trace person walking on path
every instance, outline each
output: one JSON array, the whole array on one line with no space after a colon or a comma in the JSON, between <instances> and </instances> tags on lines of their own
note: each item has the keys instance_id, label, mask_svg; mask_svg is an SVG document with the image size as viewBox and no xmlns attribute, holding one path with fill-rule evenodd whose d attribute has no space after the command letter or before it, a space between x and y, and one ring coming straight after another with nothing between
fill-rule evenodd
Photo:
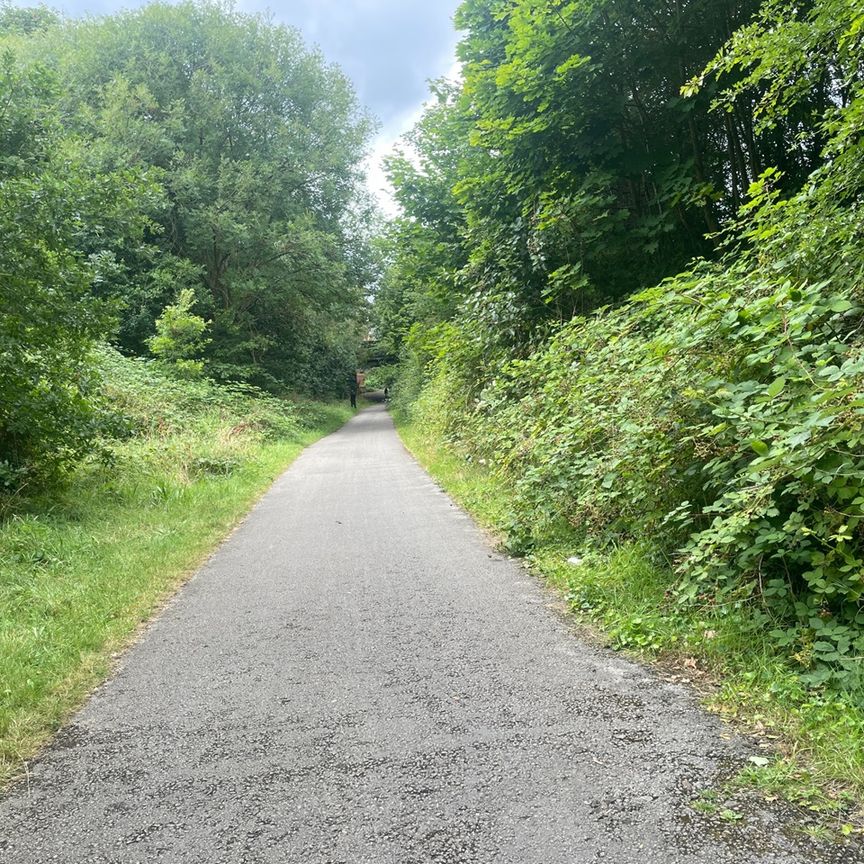
<instances>
[{"instance_id":1,"label":"person walking on path","mask_svg":"<svg viewBox=\"0 0 864 864\"><path fill-rule=\"evenodd\" d=\"M352 408L357 408L357 401L358 385L356 373L355 373L350 376L348 383L350 403Z\"/></svg>"}]
</instances>

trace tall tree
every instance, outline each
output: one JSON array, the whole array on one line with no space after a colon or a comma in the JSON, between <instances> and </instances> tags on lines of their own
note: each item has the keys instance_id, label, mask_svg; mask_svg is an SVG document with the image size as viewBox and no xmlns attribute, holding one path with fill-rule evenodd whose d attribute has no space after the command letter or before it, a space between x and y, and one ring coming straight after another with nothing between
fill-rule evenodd
<instances>
[{"instance_id":1,"label":"tall tree","mask_svg":"<svg viewBox=\"0 0 864 864\"><path fill-rule=\"evenodd\" d=\"M101 172L90 161L85 142L65 136L57 118L58 80L48 69L28 64L24 67L8 48L0 53L0 258L0 492L14 491L32 482L35 475L60 470L84 451L99 428L91 392L93 381L88 355L95 340L109 335L109 308L93 296L92 285L113 268L113 253L110 240L101 247L96 244L94 226L102 225L107 236L123 233L131 242L140 241L147 222L140 214L151 191L142 175L128 170ZM90 233L89 251L81 250L80 238Z\"/></svg>"},{"instance_id":2,"label":"tall tree","mask_svg":"<svg viewBox=\"0 0 864 864\"><path fill-rule=\"evenodd\" d=\"M819 162L824 137L818 121L831 97L831 77L815 67L794 105L770 125L760 123L759 106L770 85L763 79L738 88L745 72L732 62L695 88L692 82L734 33L745 32L763 5L759 0L464 0L456 22L465 35L459 47L464 80L443 106L434 102L415 142L416 166L397 163L392 176L408 223L425 238L461 247L451 260L449 277L437 277L438 286L451 283L450 303L437 303L444 318L461 304L488 341L506 355L527 349L551 325L621 299L685 268L692 259L717 255L717 235L734 220L752 185L768 167L777 167L780 190L795 191ZM424 282L399 276L422 268L408 243L397 256L391 278L401 281L415 308ZM432 205L445 200L458 214L429 219ZM446 168L434 167L441 152L455 154Z\"/></svg>"},{"instance_id":3,"label":"tall tree","mask_svg":"<svg viewBox=\"0 0 864 864\"><path fill-rule=\"evenodd\" d=\"M467 261L464 239L466 226L464 211L453 194L453 184L468 153L467 139L468 127L458 108L459 88L451 82L439 81L433 85L432 99L423 117L405 140L404 147L386 161L387 171L405 215L392 221L382 241L389 266L385 277L376 294L376 319L388 350L397 354L415 322L422 322L429 327L454 315L463 296L456 277Z\"/></svg>"},{"instance_id":4,"label":"tall tree","mask_svg":"<svg viewBox=\"0 0 864 864\"><path fill-rule=\"evenodd\" d=\"M277 386L300 375L299 361L311 341L328 343L349 331L354 338L364 303L364 273L357 268L363 236L351 230L363 208L360 166L372 124L359 107L345 75L305 47L295 31L214 3L187 2L176 5L158 3L107 18L72 21L28 41L31 56L45 57L65 84L64 109L72 130L91 139L105 170L140 166L159 182L164 194L149 213L157 227L146 246L127 244L118 258L125 266L101 286L104 294L121 297L126 305L119 337L126 350L145 352L155 319L184 287L195 288L198 312L214 322L206 359L211 373Z\"/></svg>"}]
</instances>

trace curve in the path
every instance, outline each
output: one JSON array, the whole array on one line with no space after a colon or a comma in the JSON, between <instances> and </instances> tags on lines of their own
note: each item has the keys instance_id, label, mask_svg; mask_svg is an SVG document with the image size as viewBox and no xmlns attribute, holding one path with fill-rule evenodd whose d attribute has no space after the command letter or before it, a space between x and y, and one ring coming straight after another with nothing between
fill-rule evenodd
<instances>
[{"instance_id":1,"label":"curve in the path","mask_svg":"<svg viewBox=\"0 0 864 864\"><path fill-rule=\"evenodd\" d=\"M819 850L794 836L773 814L759 809L729 828L703 819L687 806L699 789L747 753L743 742L725 740L719 721L703 713L685 691L614 655L575 639L539 583L497 552L405 452L383 407L374 407L304 453L125 658L118 674L95 695L0 805L0 860L9 864L131 864L139 862L268 864L272 862L571 864L599 861L639 864L756 864L854 860L849 849Z\"/></svg>"}]
</instances>

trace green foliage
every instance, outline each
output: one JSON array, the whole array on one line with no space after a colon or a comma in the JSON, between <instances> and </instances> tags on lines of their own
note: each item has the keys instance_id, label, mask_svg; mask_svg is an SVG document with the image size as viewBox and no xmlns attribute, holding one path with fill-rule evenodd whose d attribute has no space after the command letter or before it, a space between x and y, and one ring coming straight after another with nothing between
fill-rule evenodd
<instances>
[{"instance_id":1,"label":"green foliage","mask_svg":"<svg viewBox=\"0 0 864 864\"><path fill-rule=\"evenodd\" d=\"M862 312L857 293L770 279L741 265L722 270L707 267L648 292L624 307L568 324L540 352L512 364L469 406L458 399L464 387L451 350L444 346L437 381L416 406L426 424L433 423L424 410L443 420L442 436L458 436L513 480L516 490L512 534L523 549L572 525L599 540L656 534L678 563L679 582L673 587L680 603L752 605L754 626L764 627L798 659L811 683L836 682L861 687L864 549L864 461L864 360L858 330ZM463 343L463 334L454 332L451 341Z\"/></svg>"},{"instance_id":2,"label":"green foliage","mask_svg":"<svg viewBox=\"0 0 864 864\"><path fill-rule=\"evenodd\" d=\"M143 9L102 18L66 19L43 7L28 10L0 4L0 342L0 496L28 489L61 476L109 432L96 397L99 382L89 355L95 342L112 340L128 354L155 354L182 374L245 382L277 392L336 393L355 362L365 323L367 286L376 278L377 259L369 240L375 216L362 188L361 163L372 126L340 71L306 48L296 32L216 2L152 3Z\"/></svg>"},{"instance_id":3,"label":"green foliage","mask_svg":"<svg viewBox=\"0 0 864 864\"><path fill-rule=\"evenodd\" d=\"M194 291L188 288L181 291L175 304L166 306L162 314L156 321L156 334L148 340L149 349L156 357L174 364L175 368L187 375L198 375L203 371L203 362L194 360L208 342L204 335L209 323L199 316L190 311L194 302Z\"/></svg>"},{"instance_id":4,"label":"green foliage","mask_svg":"<svg viewBox=\"0 0 864 864\"><path fill-rule=\"evenodd\" d=\"M365 386L367 390L382 390L385 388L392 388L398 377L400 368L398 364L388 364L369 368L366 371L366 375Z\"/></svg>"},{"instance_id":5,"label":"green foliage","mask_svg":"<svg viewBox=\"0 0 864 864\"><path fill-rule=\"evenodd\" d=\"M399 355L413 325L419 322L428 327L454 316L463 297L455 274L468 263L463 241L465 217L452 193L453 184L466 150L465 139L467 133L456 103L458 93L454 85L438 81L433 87L434 101L406 141L415 159L403 152L394 155L386 162L389 176L405 214L391 223L378 242L387 265L384 277L376 292L374 318L384 346L393 355Z\"/></svg>"},{"instance_id":6,"label":"green foliage","mask_svg":"<svg viewBox=\"0 0 864 864\"><path fill-rule=\"evenodd\" d=\"M375 263L368 241L373 215L362 186L361 164L372 124L359 107L345 75L303 44L297 32L218 3L186 2L178 4L156 3L108 17L58 21L48 29L35 27L8 36L26 63L48 65L62 84L58 94L64 133L87 141L89 158L98 171L137 170L158 185L150 199L137 206L152 222L144 242L118 227L89 221L76 242L90 256L107 234L114 259L93 287L99 297L111 299L119 313L118 342L127 353L146 354L155 320L183 289L195 291L195 310L213 323L202 357L210 374L223 379L248 381L273 389L332 389L328 367L344 365L344 348L359 345L365 311L365 287L374 279ZM314 374L300 375L309 356L319 358L324 351L328 358Z\"/></svg>"},{"instance_id":7,"label":"green foliage","mask_svg":"<svg viewBox=\"0 0 864 864\"><path fill-rule=\"evenodd\" d=\"M864 104L860 8L841 0L824 0L806 7L781 2L766 4L759 19L739 32L691 87L711 97L719 118L749 99L759 134L770 136L807 117L807 129L794 144L798 152L792 195L782 159L751 178L745 205L727 213L721 260L699 263L622 303L542 329L511 287L516 261L508 275L491 266L478 273L470 265L457 277L472 286L450 324L417 322L403 341L421 368L422 391L410 409L411 417L443 439L467 448L471 458L491 463L514 491L508 542L523 553L573 532L594 549L649 536L675 570L666 590L679 610L726 611L788 659L807 686L843 689L864 700L864 441L864 215ZM479 106L512 107L512 90L533 97L549 86L541 53L574 36L547 23L546 46L537 46L533 31L559 8L543 3L478 3L463 6L463 23L486 40L468 68L466 84ZM621 645L648 647L665 642L663 622L674 610L638 616L615 630ZM521 135L537 136L559 102L554 100L524 127L488 125L490 137L505 129L513 141L493 140L502 166ZM571 91L598 61L576 54L564 71ZM625 7L619 3L573 4L562 15L585 12L578 27L589 26L593 14ZM511 157L524 178L538 183L536 162L524 151ZM562 203L561 189L547 183L550 204ZM499 35L502 28L518 39L518 49ZM466 237L473 243L475 224L469 213ZM547 272L545 285L555 291L555 275ZM469 35L466 51L474 51L477 35Z\"/></svg>"},{"instance_id":8,"label":"green foliage","mask_svg":"<svg viewBox=\"0 0 864 864\"><path fill-rule=\"evenodd\" d=\"M245 384L219 384L207 379L187 380L165 364L147 360L126 358L110 348L104 347L97 352L97 367L103 379L102 400L108 428L121 431L120 438L180 435L184 430L192 434L202 432L217 421L242 436L256 435L264 439L276 439L296 436L305 425L302 414L293 402L271 395Z\"/></svg>"},{"instance_id":9,"label":"green foliage","mask_svg":"<svg viewBox=\"0 0 864 864\"><path fill-rule=\"evenodd\" d=\"M24 8L19 8L4 0L0 5L0 33L25 35L42 30L47 30L59 23L59 15L46 5Z\"/></svg>"},{"instance_id":10,"label":"green foliage","mask_svg":"<svg viewBox=\"0 0 864 864\"><path fill-rule=\"evenodd\" d=\"M304 46L297 32L212 3L170 5L157 3L110 18L69 23L62 39L52 36L50 49L67 82L77 124L93 131L106 161L158 169L167 205L154 215L162 229L155 246L195 266L197 307L213 324L205 358L210 372L221 378L246 380L275 389L286 383L299 389L326 382L295 380L305 355L331 349L331 339L317 336L343 330L355 337L363 305L363 231L350 211L362 212L359 165L370 128L345 77ZM166 305L138 274L152 269L141 259L134 261L134 283L118 286L124 299L141 303ZM139 295L135 280L148 290L147 297Z\"/></svg>"},{"instance_id":11,"label":"green foliage","mask_svg":"<svg viewBox=\"0 0 864 864\"><path fill-rule=\"evenodd\" d=\"M686 268L693 258L716 258L719 233L733 221L751 186L769 166L779 169L774 183L786 193L799 189L822 158L822 116L842 82L843 69L828 56L806 70L807 85L765 126L763 106L799 69L773 79L774 66L750 76L746 50L761 51L743 38L728 62L703 70L733 32L752 33L746 25L764 4L758 0L570 0L465 0L457 13L463 79L457 84L435 83L427 111L407 141L410 157L401 154L390 161L390 177L405 215L391 228L389 268L375 305L381 335L397 353L416 322L426 329L453 318L472 319L471 329L484 343L483 356L501 363L524 354L548 335L550 328L647 287ZM816 55L826 42L814 40Z\"/></svg>"},{"instance_id":12,"label":"green foliage","mask_svg":"<svg viewBox=\"0 0 864 864\"><path fill-rule=\"evenodd\" d=\"M824 140L819 123L833 107L847 108L850 103L856 84L860 85L860 55L864 38L862 9L856 0L825 0L803 4L777 0L761 4L755 21L736 31L720 53L685 88L686 92L697 93L709 77L723 77L727 84L718 97L718 106L727 111L744 95L755 101L754 115L760 128L771 128L800 112L801 104L809 104L818 112L814 117L816 127L803 134L816 136L815 141Z\"/></svg>"},{"instance_id":13,"label":"green foliage","mask_svg":"<svg viewBox=\"0 0 864 864\"><path fill-rule=\"evenodd\" d=\"M94 242L82 250L80 240L97 221L104 226L122 226L131 241L140 240L147 223L140 214L141 204L151 190L141 175L131 170L96 171L79 140L63 137L57 121L58 79L42 66L23 66L11 51L0 49L0 229L0 264L0 495L18 490L60 472L87 450L100 427L92 396L96 382L87 357L94 340L109 331L109 308L91 294L91 284L114 264L111 242Z\"/></svg>"}]
</instances>

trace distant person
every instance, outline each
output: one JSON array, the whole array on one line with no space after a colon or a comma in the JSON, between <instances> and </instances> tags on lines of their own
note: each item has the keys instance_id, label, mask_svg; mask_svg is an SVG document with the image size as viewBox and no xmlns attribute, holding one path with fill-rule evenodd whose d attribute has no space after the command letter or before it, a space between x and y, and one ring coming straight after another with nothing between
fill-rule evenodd
<instances>
[{"instance_id":1,"label":"distant person","mask_svg":"<svg viewBox=\"0 0 864 864\"><path fill-rule=\"evenodd\" d=\"M384 391L384 398L385 402L389 402L389 387L385 386Z\"/></svg>"},{"instance_id":2,"label":"distant person","mask_svg":"<svg viewBox=\"0 0 864 864\"><path fill-rule=\"evenodd\" d=\"M358 384L356 374L349 377L348 384L350 403L351 407L356 409L357 403Z\"/></svg>"}]
</instances>

